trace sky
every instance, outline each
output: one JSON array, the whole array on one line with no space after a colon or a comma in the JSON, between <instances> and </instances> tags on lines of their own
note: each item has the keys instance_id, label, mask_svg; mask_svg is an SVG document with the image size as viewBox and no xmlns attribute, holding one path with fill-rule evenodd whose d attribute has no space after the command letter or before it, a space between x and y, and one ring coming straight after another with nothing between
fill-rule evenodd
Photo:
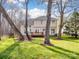
<instances>
[{"instance_id":1,"label":"sky","mask_svg":"<svg viewBox=\"0 0 79 59\"><path fill-rule=\"evenodd\" d=\"M38 1L37 0L29 0L29 5L28 5L28 8L29 10L28 10L28 13L30 15L31 18L36 18L40 16L45 16L46 14L47 3L46 2L45 3L41 3ZM3 0L3 5L6 10L15 9L15 8L19 10L22 10L24 14L25 13L25 0ZM74 2L72 3L74 6L79 6L79 0L74 0ZM56 12L56 16L58 13L57 9L55 10L52 8L52 11L53 11L52 13L52 15L54 17L54 13L53 12ZM71 10L71 8L68 8L66 9L67 12L68 10L70 11ZM68 0L63 0L63 2ZM59 1L59 0L58 1ZM70 1L70 0L69 0ZM54 11L53 10L54 10Z\"/></svg>"},{"instance_id":2,"label":"sky","mask_svg":"<svg viewBox=\"0 0 79 59\"><path fill-rule=\"evenodd\" d=\"M29 8L28 12L31 17L31 18L35 18L41 16L45 16L46 14L46 4L45 3L41 4L43 3L39 3L39 1L36 2L36 0L29 0L28 10ZM25 12L25 0L4 0L3 3L4 8L7 10L9 10L13 8L16 8L20 10L24 10L22 11Z\"/></svg>"}]
</instances>

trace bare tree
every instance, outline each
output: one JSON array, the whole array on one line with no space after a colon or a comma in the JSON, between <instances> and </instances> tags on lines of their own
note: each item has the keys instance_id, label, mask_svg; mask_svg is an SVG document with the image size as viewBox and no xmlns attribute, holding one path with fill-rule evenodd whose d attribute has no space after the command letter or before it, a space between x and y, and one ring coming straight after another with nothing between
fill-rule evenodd
<instances>
[{"instance_id":1,"label":"bare tree","mask_svg":"<svg viewBox=\"0 0 79 59\"><path fill-rule=\"evenodd\" d=\"M18 36L16 36L20 39L19 40L23 41L24 39L23 35L21 33L14 24L12 20L10 18L6 11L2 6L1 4L0 6L0 13L3 13L4 16L14 31L16 32Z\"/></svg>"},{"instance_id":2,"label":"bare tree","mask_svg":"<svg viewBox=\"0 0 79 59\"><path fill-rule=\"evenodd\" d=\"M61 39L61 34L64 22L62 21L64 21L64 17L65 11L67 7L71 7L66 5L70 4L68 2L70 1L66 0L57 0L56 3L56 4L58 7L57 6L60 16L59 20L59 24L58 35L57 34L58 38L56 39ZM71 12L69 11L65 13Z\"/></svg>"},{"instance_id":3,"label":"bare tree","mask_svg":"<svg viewBox=\"0 0 79 59\"><path fill-rule=\"evenodd\" d=\"M0 41L1 39L1 12L0 14Z\"/></svg>"},{"instance_id":4,"label":"bare tree","mask_svg":"<svg viewBox=\"0 0 79 59\"><path fill-rule=\"evenodd\" d=\"M0 12L0 41L1 39L1 31L2 33L1 28L1 19L2 17ZM0 5L2 5L2 0L0 0Z\"/></svg>"},{"instance_id":5,"label":"bare tree","mask_svg":"<svg viewBox=\"0 0 79 59\"><path fill-rule=\"evenodd\" d=\"M58 23L60 23L59 27L58 38L59 39L61 39L61 33L63 25L63 20L64 12L65 4L63 8L62 4L62 0L60 0L60 5L59 9L60 7L59 13L60 11L60 22Z\"/></svg>"},{"instance_id":6,"label":"bare tree","mask_svg":"<svg viewBox=\"0 0 79 59\"><path fill-rule=\"evenodd\" d=\"M25 22L26 34L27 40L30 40L28 41L32 40L28 33L28 6L29 0L25 0L26 8L26 14L25 18L26 16L26 22L25 20L26 24Z\"/></svg>"}]
</instances>

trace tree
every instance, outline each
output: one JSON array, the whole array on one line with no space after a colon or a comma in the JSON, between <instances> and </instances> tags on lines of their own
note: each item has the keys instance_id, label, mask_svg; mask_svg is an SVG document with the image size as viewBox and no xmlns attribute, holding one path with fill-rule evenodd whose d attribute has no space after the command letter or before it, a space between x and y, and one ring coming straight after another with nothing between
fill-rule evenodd
<instances>
[{"instance_id":1,"label":"tree","mask_svg":"<svg viewBox=\"0 0 79 59\"><path fill-rule=\"evenodd\" d=\"M63 13L64 10L62 6L62 0L59 2L61 2L60 5L61 5L60 10L61 8L60 13L60 23L59 28L58 37L60 40L61 36L61 32L63 24L63 19L64 11Z\"/></svg>"},{"instance_id":2,"label":"tree","mask_svg":"<svg viewBox=\"0 0 79 59\"><path fill-rule=\"evenodd\" d=\"M24 39L23 35L21 33L14 24L12 20L11 20L9 16L5 10L2 6L1 4L0 7L0 13L3 13L4 16L12 28L16 33L18 36L19 40L23 41Z\"/></svg>"},{"instance_id":3,"label":"tree","mask_svg":"<svg viewBox=\"0 0 79 59\"><path fill-rule=\"evenodd\" d=\"M67 0L56 0L55 4L55 8L58 10L56 11L60 13L56 13L59 14L59 23L58 27L59 27L57 35L57 39L62 39L61 36L61 34L64 22L64 15L68 13L73 10L72 7L71 2L73 1ZM56 15L56 16L57 16L58 15Z\"/></svg>"},{"instance_id":4,"label":"tree","mask_svg":"<svg viewBox=\"0 0 79 59\"><path fill-rule=\"evenodd\" d=\"M66 7L66 2L63 4L63 0L60 0L59 3L58 2L56 2L58 6L59 12L60 14L59 30L58 30L58 35L57 36L58 36L58 39L61 39L61 31L62 31L62 27L63 27L63 20L64 20L64 11ZM64 6L63 5L64 5Z\"/></svg>"},{"instance_id":5,"label":"tree","mask_svg":"<svg viewBox=\"0 0 79 59\"><path fill-rule=\"evenodd\" d=\"M51 14L52 4L52 0L48 0L48 4L47 11L47 19L46 28L45 35L45 39L44 44L49 45L53 45L50 43L49 36L49 32L51 19Z\"/></svg>"},{"instance_id":6,"label":"tree","mask_svg":"<svg viewBox=\"0 0 79 59\"><path fill-rule=\"evenodd\" d=\"M1 12L0 14L0 41L1 39ZM0 0L0 5L2 5L2 0Z\"/></svg>"},{"instance_id":7,"label":"tree","mask_svg":"<svg viewBox=\"0 0 79 59\"><path fill-rule=\"evenodd\" d=\"M25 15L26 19L25 23L26 22L25 24L26 32L25 31L26 35L26 36L29 41L32 40L28 33L28 6L29 0L25 0L26 8L26 17Z\"/></svg>"},{"instance_id":8,"label":"tree","mask_svg":"<svg viewBox=\"0 0 79 59\"><path fill-rule=\"evenodd\" d=\"M76 11L74 11L72 15L68 21L67 22L65 26L66 27L66 31L70 32L69 33L69 34L73 34L71 35L76 37L74 38L77 38L79 29L79 13Z\"/></svg>"}]
</instances>

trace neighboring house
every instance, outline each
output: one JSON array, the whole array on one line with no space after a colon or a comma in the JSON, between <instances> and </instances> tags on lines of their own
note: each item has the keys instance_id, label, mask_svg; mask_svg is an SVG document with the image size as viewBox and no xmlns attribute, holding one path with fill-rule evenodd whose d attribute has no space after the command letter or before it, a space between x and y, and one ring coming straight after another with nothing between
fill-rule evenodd
<instances>
[{"instance_id":1,"label":"neighboring house","mask_svg":"<svg viewBox=\"0 0 79 59\"><path fill-rule=\"evenodd\" d=\"M28 31L29 35L45 35L46 23L46 19L47 21L46 16L42 16L34 19L29 19L28 22ZM50 33L48 34L53 35L57 33L57 19L53 18L51 18ZM23 25L21 28L21 34L22 32L24 36L23 29ZM25 30L25 29L24 28L24 30Z\"/></svg>"}]
</instances>

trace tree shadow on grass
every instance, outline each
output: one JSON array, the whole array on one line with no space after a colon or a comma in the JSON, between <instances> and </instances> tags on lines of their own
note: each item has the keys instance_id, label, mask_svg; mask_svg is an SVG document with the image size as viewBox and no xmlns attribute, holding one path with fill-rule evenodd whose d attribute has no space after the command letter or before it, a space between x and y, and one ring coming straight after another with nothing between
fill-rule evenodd
<instances>
[{"instance_id":1,"label":"tree shadow on grass","mask_svg":"<svg viewBox=\"0 0 79 59\"><path fill-rule=\"evenodd\" d=\"M62 37L63 39L63 40L72 42L79 43L78 41L74 41L77 40L79 40L79 37L77 38L70 36L66 37Z\"/></svg>"},{"instance_id":2,"label":"tree shadow on grass","mask_svg":"<svg viewBox=\"0 0 79 59\"><path fill-rule=\"evenodd\" d=\"M56 46L54 46L54 47L63 51L71 53L79 56L79 53L72 51L66 49Z\"/></svg>"},{"instance_id":3,"label":"tree shadow on grass","mask_svg":"<svg viewBox=\"0 0 79 59\"><path fill-rule=\"evenodd\" d=\"M79 40L79 37L76 38L71 36L69 37L65 37L72 40Z\"/></svg>"},{"instance_id":4,"label":"tree shadow on grass","mask_svg":"<svg viewBox=\"0 0 79 59\"><path fill-rule=\"evenodd\" d=\"M44 46L46 48L52 51L53 52L54 52L64 55L70 59L75 59L77 58L73 56L66 53L65 52L69 52L70 52L72 51L65 50L65 49L54 46L53 47L53 48L52 48ZM64 52L60 51L56 50L57 49L58 49L59 49L64 51L66 51ZM55 50L54 47L55 48L56 48Z\"/></svg>"},{"instance_id":5,"label":"tree shadow on grass","mask_svg":"<svg viewBox=\"0 0 79 59\"><path fill-rule=\"evenodd\" d=\"M79 43L79 42L74 40L68 39L70 40L66 39L64 40L67 41L71 41L69 42Z\"/></svg>"},{"instance_id":6,"label":"tree shadow on grass","mask_svg":"<svg viewBox=\"0 0 79 59\"><path fill-rule=\"evenodd\" d=\"M45 45L40 45L48 49L48 50L52 50L50 51L54 52L64 55L70 59L77 59L77 57L74 57L72 54L79 56L79 53L65 49L54 45L55 46L49 47L48 47ZM32 42L33 43L39 45L39 44ZM58 50L57 51L57 49L58 49ZM59 50L60 50L60 51L59 52ZM67 52L69 53L66 53Z\"/></svg>"},{"instance_id":7,"label":"tree shadow on grass","mask_svg":"<svg viewBox=\"0 0 79 59\"><path fill-rule=\"evenodd\" d=\"M2 52L0 54L0 59L7 59L12 51L18 46L19 46L19 43L21 42L16 42L10 46Z\"/></svg>"},{"instance_id":8,"label":"tree shadow on grass","mask_svg":"<svg viewBox=\"0 0 79 59\"><path fill-rule=\"evenodd\" d=\"M59 47L54 45L55 46L51 46L57 49L59 49L63 51L75 54L79 56L79 53L72 51ZM45 47L47 46L44 45L40 45ZM32 43L37 44L37 43L32 42ZM39 44L38 43L38 45L39 45Z\"/></svg>"},{"instance_id":9,"label":"tree shadow on grass","mask_svg":"<svg viewBox=\"0 0 79 59\"><path fill-rule=\"evenodd\" d=\"M79 38L77 38L69 36L70 37L62 37L63 39L74 40L79 40Z\"/></svg>"}]
</instances>

